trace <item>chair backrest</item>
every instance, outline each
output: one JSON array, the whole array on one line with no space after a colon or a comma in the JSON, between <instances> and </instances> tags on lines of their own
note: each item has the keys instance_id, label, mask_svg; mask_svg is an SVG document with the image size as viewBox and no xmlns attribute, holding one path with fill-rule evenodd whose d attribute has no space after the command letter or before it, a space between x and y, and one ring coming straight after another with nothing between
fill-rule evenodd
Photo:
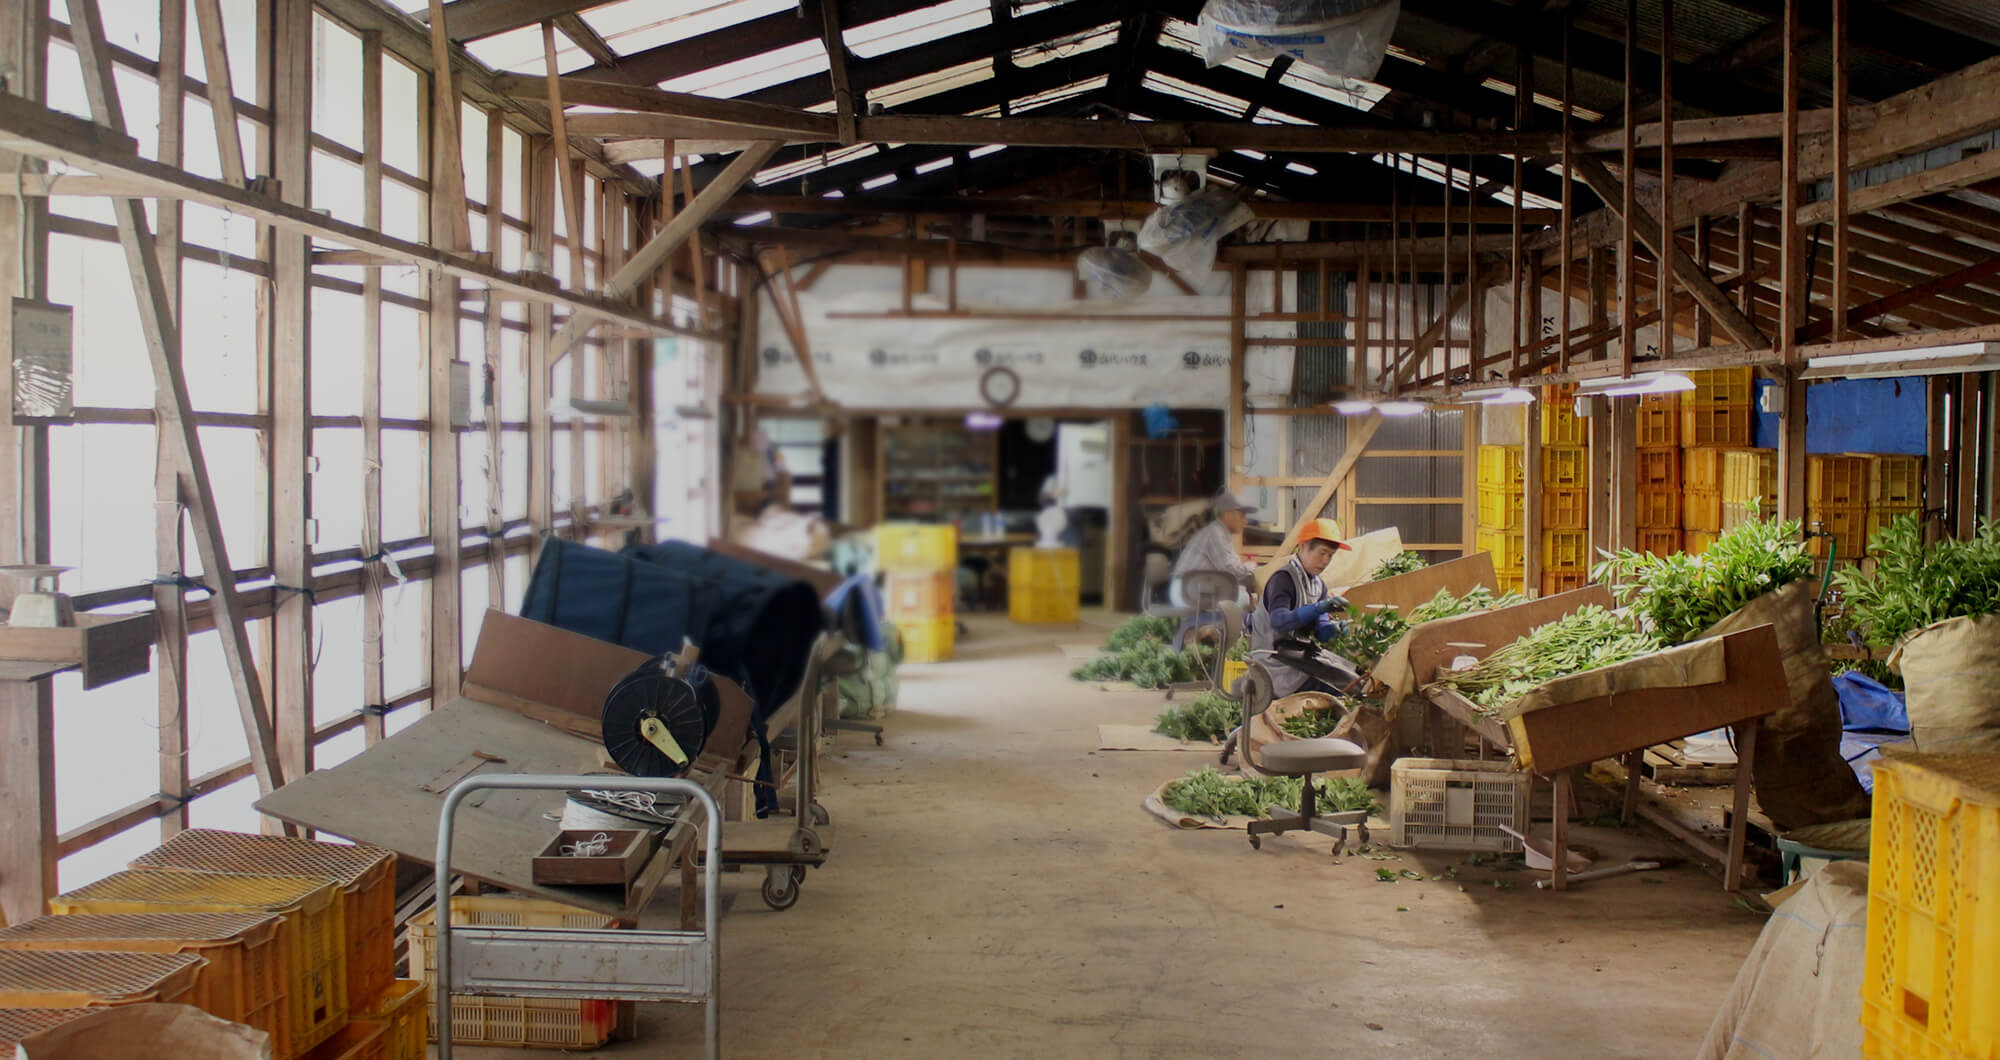
<instances>
[{"instance_id":1,"label":"chair backrest","mask_svg":"<svg viewBox=\"0 0 2000 1060\"><path fill-rule=\"evenodd\" d=\"M1184 573L1181 579L1181 595L1188 605L1197 611L1211 611L1224 601L1234 601L1238 595L1238 583L1233 575L1219 571L1197 570Z\"/></svg>"}]
</instances>

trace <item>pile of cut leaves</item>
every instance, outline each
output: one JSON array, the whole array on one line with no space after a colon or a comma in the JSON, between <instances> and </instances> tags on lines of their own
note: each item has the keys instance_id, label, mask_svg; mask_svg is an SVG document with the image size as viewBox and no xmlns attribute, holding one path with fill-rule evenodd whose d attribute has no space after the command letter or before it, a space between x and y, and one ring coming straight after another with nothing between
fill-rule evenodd
<instances>
[{"instance_id":1,"label":"pile of cut leaves","mask_svg":"<svg viewBox=\"0 0 2000 1060\"><path fill-rule=\"evenodd\" d=\"M1409 573L1426 568L1428 564L1418 552L1405 550L1382 561L1370 574L1368 580L1374 581Z\"/></svg>"},{"instance_id":2,"label":"pile of cut leaves","mask_svg":"<svg viewBox=\"0 0 2000 1060\"><path fill-rule=\"evenodd\" d=\"M1157 716L1154 731L1172 738L1188 741L1221 742L1241 721L1242 705L1214 692L1205 692L1183 704L1167 704Z\"/></svg>"},{"instance_id":3,"label":"pile of cut leaves","mask_svg":"<svg viewBox=\"0 0 2000 1060\"><path fill-rule=\"evenodd\" d=\"M1752 520L1724 532L1699 556L1677 553L1661 557L1626 550L1610 555L1593 570L1593 578L1610 585L1616 597L1662 645L1678 645L1697 639L1712 626L1756 598L1812 575L1813 563L1798 521L1766 522Z\"/></svg>"},{"instance_id":4,"label":"pile of cut leaves","mask_svg":"<svg viewBox=\"0 0 2000 1060\"><path fill-rule=\"evenodd\" d=\"M1327 650L1352 662L1362 673L1371 669L1388 649L1404 636L1410 627L1393 608L1372 611L1348 624L1341 635L1325 643Z\"/></svg>"},{"instance_id":5,"label":"pile of cut leaves","mask_svg":"<svg viewBox=\"0 0 2000 1060\"><path fill-rule=\"evenodd\" d=\"M1984 520L1970 540L1944 539L1926 546L1921 522L1914 514L1901 515L1872 539L1871 549L1876 559L1873 571L1864 574L1859 568L1841 568L1834 576L1842 594L1846 617L1868 646L1887 650L1908 634L1949 618L1978 616L2000 612L2000 522Z\"/></svg>"},{"instance_id":6,"label":"pile of cut leaves","mask_svg":"<svg viewBox=\"0 0 2000 1060\"><path fill-rule=\"evenodd\" d=\"M1627 615L1589 604L1568 615L1532 630L1529 634L1498 649L1471 668L1442 672L1437 683L1453 688L1488 715L1537 686L1554 679L1619 663L1658 651L1663 645L1656 636L1639 631Z\"/></svg>"},{"instance_id":7,"label":"pile of cut leaves","mask_svg":"<svg viewBox=\"0 0 2000 1060\"><path fill-rule=\"evenodd\" d=\"M1268 805L1297 811L1303 791L1304 778L1279 777L1257 778L1224 774L1212 766L1205 766L1166 786L1162 797L1167 805L1178 812L1199 816L1265 816ZM1381 805L1371 790L1357 778L1333 778L1317 783L1316 809L1325 813L1364 810L1370 813L1380 813Z\"/></svg>"},{"instance_id":8,"label":"pile of cut leaves","mask_svg":"<svg viewBox=\"0 0 2000 1060\"><path fill-rule=\"evenodd\" d=\"M1462 596L1456 596L1447 588L1442 588L1428 601L1412 609L1409 619L1411 625L1488 610L1513 606L1526 600L1521 593L1510 592L1497 597L1492 590L1482 585L1473 588Z\"/></svg>"},{"instance_id":9,"label":"pile of cut leaves","mask_svg":"<svg viewBox=\"0 0 2000 1060\"><path fill-rule=\"evenodd\" d=\"M1173 619L1138 616L1112 632L1103 651L1071 671L1073 679L1091 681L1128 681L1142 688L1156 689L1179 683L1206 680L1214 662L1216 647L1193 642L1178 652L1172 648L1172 639L1177 626Z\"/></svg>"}]
</instances>

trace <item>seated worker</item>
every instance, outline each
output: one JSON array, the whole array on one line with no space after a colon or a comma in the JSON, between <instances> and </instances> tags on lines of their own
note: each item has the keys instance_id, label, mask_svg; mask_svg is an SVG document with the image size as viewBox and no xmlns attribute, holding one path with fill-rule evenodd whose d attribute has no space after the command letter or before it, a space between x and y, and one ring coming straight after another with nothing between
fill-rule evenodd
<instances>
[{"instance_id":1,"label":"seated worker","mask_svg":"<svg viewBox=\"0 0 2000 1060\"><path fill-rule=\"evenodd\" d=\"M1189 537L1172 567L1168 598L1177 607L1192 606L1182 594L1182 580L1187 573L1197 571L1215 571L1229 574L1247 591L1254 583L1254 569L1236 550L1236 535L1241 533L1256 508L1240 502L1233 493L1223 492L1213 503L1216 519Z\"/></svg>"},{"instance_id":2,"label":"seated worker","mask_svg":"<svg viewBox=\"0 0 2000 1060\"><path fill-rule=\"evenodd\" d=\"M1308 523L1302 531L1294 554L1266 581L1261 600L1273 634L1279 639L1304 637L1316 641L1332 640L1345 629L1345 624L1330 617L1330 612L1346 610L1347 600L1331 594L1320 577L1337 551L1352 548L1339 540L1337 524L1330 518L1317 518ZM1275 695L1281 697L1305 690L1334 691L1312 676L1274 659L1268 663Z\"/></svg>"}]
</instances>

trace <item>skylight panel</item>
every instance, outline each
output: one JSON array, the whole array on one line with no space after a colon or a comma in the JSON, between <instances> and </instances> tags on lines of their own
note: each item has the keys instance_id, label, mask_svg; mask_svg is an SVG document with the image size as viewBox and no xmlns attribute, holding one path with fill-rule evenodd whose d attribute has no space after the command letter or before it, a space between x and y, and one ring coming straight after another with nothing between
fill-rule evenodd
<instances>
[{"instance_id":1,"label":"skylight panel","mask_svg":"<svg viewBox=\"0 0 2000 1060\"><path fill-rule=\"evenodd\" d=\"M951 36L987 27L991 24L991 7L987 0L950 0L944 3L845 30L842 39L857 57L870 58L894 51L917 47Z\"/></svg>"},{"instance_id":2,"label":"skylight panel","mask_svg":"<svg viewBox=\"0 0 2000 1060\"><path fill-rule=\"evenodd\" d=\"M758 173L753 179L757 185L764 186L797 179L809 173L860 159L877 153L878 147L871 143L839 148L803 159L768 167Z\"/></svg>"},{"instance_id":3,"label":"skylight panel","mask_svg":"<svg viewBox=\"0 0 2000 1060\"><path fill-rule=\"evenodd\" d=\"M1268 155L1263 152L1252 149L1235 149L1233 153L1259 161L1267 160Z\"/></svg>"},{"instance_id":4,"label":"skylight panel","mask_svg":"<svg viewBox=\"0 0 2000 1060\"><path fill-rule=\"evenodd\" d=\"M1113 22L1090 30L1031 47L1016 50L1011 54L1014 65L1023 69L1054 60L1072 58L1114 44L1118 37L1120 23Z\"/></svg>"},{"instance_id":5,"label":"skylight panel","mask_svg":"<svg viewBox=\"0 0 2000 1060\"><path fill-rule=\"evenodd\" d=\"M773 213L769 211L762 211L740 217L733 222L735 226L742 227L764 224L773 220Z\"/></svg>"},{"instance_id":6,"label":"skylight panel","mask_svg":"<svg viewBox=\"0 0 2000 1060\"><path fill-rule=\"evenodd\" d=\"M1238 97L1209 89L1165 75L1150 72L1145 75L1141 83L1143 87L1152 88L1197 103L1214 110L1233 116L1242 114L1250 108L1249 102Z\"/></svg>"},{"instance_id":7,"label":"skylight panel","mask_svg":"<svg viewBox=\"0 0 2000 1060\"><path fill-rule=\"evenodd\" d=\"M881 87L868 93L869 102L892 108L909 104L944 91L989 80L992 76L992 62L990 58L982 58L952 67Z\"/></svg>"},{"instance_id":8,"label":"skylight panel","mask_svg":"<svg viewBox=\"0 0 2000 1060\"><path fill-rule=\"evenodd\" d=\"M1325 100L1362 111L1369 111L1390 92L1386 87L1366 81L1334 76L1304 64L1294 64L1279 79L1280 84Z\"/></svg>"},{"instance_id":9,"label":"skylight panel","mask_svg":"<svg viewBox=\"0 0 2000 1060\"><path fill-rule=\"evenodd\" d=\"M732 98L797 79L826 74L829 68L826 54L820 40L801 41L763 54L682 76L662 83L664 89L721 98Z\"/></svg>"},{"instance_id":10,"label":"skylight panel","mask_svg":"<svg viewBox=\"0 0 2000 1060\"><path fill-rule=\"evenodd\" d=\"M1263 106L1257 113L1255 117L1255 123L1270 125L1282 124L1293 125L1310 125L1314 123L1283 111Z\"/></svg>"},{"instance_id":11,"label":"skylight panel","mask_svg":"<svg viewBox=\"0 0 2000 1060\"><path fill-rule=\"evenodd\" d=\"M864 181L861 186L865 190L873 190L895 183L898 178L896 174L889 173Z\"/></svg>"},{"instance_id":12,"label":"skylight panel","mask_svg":"<svg viewBox=\"0 0 2000 1060\"><path fill-rule=\"evenodd\" d=\"M1017 98L1010 101L1011 108L1016 111L1038 108L1070 99L1105 87L1109 81L1108 75L1100 75L1065 86Z\"/></svg>"},{"instance_id":13,"label":"skylight panel","mask_svg":"<svg viewBox=\"0 0 2000 1060\"><path fill-rule=\"evenodd\" d=\"M1307 176L1316 176L1320 173L1315 167L1299 162L1294 161L1286 163L1285 169L1291 172Z\"/></svg>"},{"instance_id":14,"label":"skylight panel","mask_svg":"<svg viewBox=\"0 0 2000 1060\"><path fill-rule=\"evenodd\" d=\"M982 158L999 152L1006 149L1006 145L1000 144L989 144L971 150L967 153L969 158L973 159Z\"/></svg>"},{"instance_id":15,"label":"skylight panel","mask_svg":"<svg viewBox=\"0 0 2000 1060\"><path fill-rule=\"evenodd\" d=\"M796 10L796 0L625 0L581 12L582 19L621 54L628 54L734 26L759 17Z\"/></svg>"},{"instance_id":16,"label":"skylight panel","mask_svg":"<svg viewBox=\"0 0 2000 1060\"><path fill-rule=\"evenodd\" d=\"M954 164L954 159L948 155L919 165L914 168L914 174L923 175L944 169Z\"/></svg>"}]
</instances>

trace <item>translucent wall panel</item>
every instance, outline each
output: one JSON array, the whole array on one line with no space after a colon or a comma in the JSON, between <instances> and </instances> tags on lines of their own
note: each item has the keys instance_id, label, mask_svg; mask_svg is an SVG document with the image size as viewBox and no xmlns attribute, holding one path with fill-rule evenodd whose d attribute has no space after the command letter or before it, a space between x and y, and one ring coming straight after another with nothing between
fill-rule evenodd
<instances>
[{"instance_id":1,"label":"translucent wall panel","mask_svg":"<svg viewBox=\"0 0 2000 1060\"><path fill-rule=\"evenodd\" d=\"M420 536L426 532L427 465L425 457L426 440L422 433L406 430L384 430L382 440L382 501L383 537L385 541L398 541Z\"/></svg>"},{"instance_id":2,"label":"translucent wall panel","mask_svg":"<svg viewBox=\"0 0 2000 1060\"><path fill-rule=\"evenodd\" d=\"M363 356L365 343L363 301L359 295L315 287L311 292L310 332L311 410L314 415L360 416L363 410Z\"/></svg>"},{"instance_id":3,"label":"translucent wall panel","mask_svg":"<svg viewBox=\"0 0 2000 1060\"><path fill-rule=\"evenodd\" d=\"M350 597L316 605L313 612L314 636L313 657L314 725L321 726L364 706L362 675L362 601L360 597Z\"/></svg>"},{"instance_id":4,"label":"translucent wall panel","mask_svg":"<svg viewBox=\"0 0 2000 1060\"><path fill-rule=\"evenodd\" d=\"M312 549L317 553L329 553L358 547L362 544L364 469L362 430L352 428L320 428L313 431L313 453L317 460L317 469L310 477L310 507L313 519L317 520L318 538Z\"/></svg>"}]
</instances>

